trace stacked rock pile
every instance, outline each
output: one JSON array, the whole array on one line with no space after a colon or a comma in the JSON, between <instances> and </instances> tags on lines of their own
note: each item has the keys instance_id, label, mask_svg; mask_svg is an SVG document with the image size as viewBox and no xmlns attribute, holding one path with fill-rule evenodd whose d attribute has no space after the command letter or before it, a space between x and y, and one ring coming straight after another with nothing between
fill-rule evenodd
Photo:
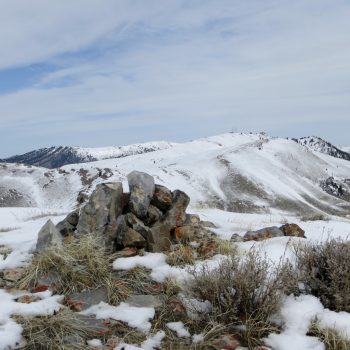
<instances>
[{"instance_id":1,"label":"stacked rock pile","mask_svg":"<svg viewBox=\"0 0 350 350\"><path fill-rule=\"evenodd\" d=\"M55 241L56 245L63 237L72 235L76 237L87 234L94 234L101 238L108 250L112 252L130 247L141 248L151 252L160 252L169 250L172 243L193 238L201 230L205 230L206 222L201 222L198 216L185 213L191 199L187 194L179 190L172 191L163 186L155 184L153 176L142 172L134 171L127 176L130 193L124 193L121 181L99 184L91 195L86 205L79 210L74 211L54 227L50 221L40 230L37 246L37 251L42 250Z\"/></svg>"}]
</instances>

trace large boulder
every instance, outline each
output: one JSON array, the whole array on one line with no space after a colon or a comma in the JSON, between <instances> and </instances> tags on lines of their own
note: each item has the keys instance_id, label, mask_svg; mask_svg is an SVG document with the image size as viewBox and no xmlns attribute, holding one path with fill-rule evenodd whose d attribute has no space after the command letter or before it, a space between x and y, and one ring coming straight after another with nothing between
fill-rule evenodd
<instances>
[{"instance_id":1,"label":"large boulder","mask_svg":"<svg viewBox=\"0 0 350 350\"><path fill-rule=\"evenodd\" d=\"M134 171L127 175L130 193L130 200L129 204L131 212L133 212L137 217L141 219L146 218L150 203L153 197L155 189L155 185L154 180L152 176L142 172Z\"/></svg>"},{"instance_id":2,"label":"large boulder","mask_svg":"<svg viewBox=\"0 0 350 350\"><path fill-rule=\"evenodd\" d=\"M51 220L48 220L44 226L43 226L39 232L36 247L36 252L40 252L52 246L56 246L61 247L63 243L63 240L62 236L56 227Z\"/></svg>"},{"instance_id":3,"label":"large boulder","mask_svg":"<svg viewBox=\"0 0 350 350\"><path fill-rule=\"evenodd\" d=\"M90 197L88 202L81 210L77 230L78 235L89 234L94 234L102 237L105 241L106 247L112 248L113 243L116 238L117 218L122 214L123 206L123 192L122 183L118 182L114 183L105 183L97 185L95 190Z\"/></svg>"}]
</instances>

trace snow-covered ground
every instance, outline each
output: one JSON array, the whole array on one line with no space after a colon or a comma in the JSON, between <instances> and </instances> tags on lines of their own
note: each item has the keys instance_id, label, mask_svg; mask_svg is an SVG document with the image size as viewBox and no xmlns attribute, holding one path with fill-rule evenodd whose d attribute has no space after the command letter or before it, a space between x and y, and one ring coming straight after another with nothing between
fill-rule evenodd
<instances>
[{"instance_id":1,"label":"snow-covered ground","mask_svg":"<svg viewBox=\"0 0 350 350\"><path fill-rule=\"evenodd\" d=\"M154 176L157 182L173 189L181 189L191 196L190 212L199 214L202 219L211 221L217 225L215 232L224 239L228 239L235 233L242 235L247 231L269 226L279 226L286 222L298 223L305 231L307 239L279 237L260 242L249 242L239 243L239 251L243 254L254 246L273 261L278 262L281 257L293 259L293 245L325 240L331 237L340 237L347 240L350 234L350 204L323 192L319 185L320 180L333 176L339 179L350 179L350 162L307 149L290 140L269 138L258 134L227 134L180 144L174 144L167 148L150 153L83 164L69 165L57 170L50 170L13 164L0 166L0 196L6 196L9 190L14 190L23 195L20 202L24 207L0 207L0 247L8 247L12 252L0 256L0 270L24 266L30 261L39 230L50 217L55 224L77 205L76 198L80 191L91 192L96 184L105 181L122 181L126 188L125 176L133 170L144 171ZM315 297L295 298L289 297L286 301L279 317L285 324L283 333L269 336L268 343L280 350L298 349L323 350L324 346L318 340L305 336L309 320L315 316L325 325L334 325L345 335L349 336L349 314L332 312L324 309ZM0 349L13 348L15 343L20 341L21 328L11 319L11 315L50 314L57 310L59 299L47 293L38 295L42 299L30 307L20 305L14 299L19 295L0 290ZM144 257L138 257L114 261L115 268L129 268L136 265L146 266L152 270L152 277L159 282L168 277L183 280L187 278L187 269L170 267L166 263L164 254L149 254ZM113 317L146 332L155 310L134 310L125 304L115 307L102 304L89 311L92 315ZM300 221L301 214L312 212L327 213L329 221ZM142 345L142 349L151 349L160 343L163 334L153 335ZM177 324L169 326L185 335L186 329ZM215 266L223 257L217 256L208 263ZM304 320L303 325L295 324L300 318ZM134 320L136 314L141 317Z\"/></svg>"}]
</instances>

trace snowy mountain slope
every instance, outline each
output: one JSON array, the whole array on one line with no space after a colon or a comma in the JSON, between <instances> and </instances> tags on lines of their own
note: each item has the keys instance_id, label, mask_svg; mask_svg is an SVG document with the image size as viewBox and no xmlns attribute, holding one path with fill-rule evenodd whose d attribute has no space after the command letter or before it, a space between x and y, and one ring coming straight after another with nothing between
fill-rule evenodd
<instances>
[{"instance_id":1,"label":"snowy mountain slope","mask_svg":"<svg viewBox=\"0 0 350 350\"><path fill-rule=\"evenodd\" d=\"M295 139L298 143L311 149L312 150L322 153L338 158L348 160L350 161L350 152L349 154L350 149L348 150L341 148L339 148L317 136L307 136L309 137L304 137L297 139Z\"/></svg>"},{"instance_id":2,"label":"snowy mountain slope","mask_svg":"<svg viewBox=\"0 0 350 350\"><path fill-rule=\"evenodd\" d=\"M32 151L21 155L17 155L3 160L3 162L12 163L19 163L44 167L49 169L58 168L64 165L77 163L88 162L112 158L118 158L136 154L141 154L171 147L173 144L169 142L161 141L159 142L151 142L139 144L135 144L124 146L117 146L94 148L68 147L61 146L57 147L44 148Z\"/></svg>"},{"instance_id":3,"label":"snowy mountain slope","mask_svg":"<svg viewBox=\"0 0 350 350\"><path fill-rule=\"evenodd\" d=\"M40 168L11 165L6 169L0 169L0 188L18 188L38 206L65 208L70 209L75 205L78 194L91 192L97 183L105 181L122 181L126 184L126 175L133 170L145 171L154 176L157 182L173 189L182 189L190 195L192 208L217 208L237 212L249 212L272 213L277 211L287 213L303 214L320 211L333 214L345 215L350 213L350 204L347 197L339 197L326 193L321 187L321 182L332 176L343 184L345 193L350 193L350 184L344 180L350 179L350 162L310 150L291 140L271 138L258 134L226 134L175 145L167 149L120 158L64 166L60 169L48 171Z\"/></svg>"}]
</instances>

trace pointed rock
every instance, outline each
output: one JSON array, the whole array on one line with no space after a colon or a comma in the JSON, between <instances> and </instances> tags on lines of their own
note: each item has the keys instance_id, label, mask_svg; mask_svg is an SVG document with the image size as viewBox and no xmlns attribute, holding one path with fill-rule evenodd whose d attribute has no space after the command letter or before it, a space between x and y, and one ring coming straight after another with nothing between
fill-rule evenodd
<instances>
[{"instance_id":1,"label":"pointed rock","mask_svg":"<svg viewBox=\"0 0 350 350\"><path fill-rule=\"evenodd\" d=\"M155 187L154 180L152 176L142 172L134 171L127 175L130 192L130 200L129 204L131 212L133 212L137 217L141 219L146 218L149 206L154 194Z\"/></svg>"},{"instance_id":2,"label":"pointed rock","mask_svg":"<svg viewBox=\"0 0 350 350\"><path fill-rule=\"evenodd\" d=\"M38 235L38 238L36 246L36 252L39 252L50 247L54 245L58 246L62 246L63 242L63 239L60 233L56 227L51 220L48 220L44 226L43 226Z\"/></svg>"}]
</instances>

